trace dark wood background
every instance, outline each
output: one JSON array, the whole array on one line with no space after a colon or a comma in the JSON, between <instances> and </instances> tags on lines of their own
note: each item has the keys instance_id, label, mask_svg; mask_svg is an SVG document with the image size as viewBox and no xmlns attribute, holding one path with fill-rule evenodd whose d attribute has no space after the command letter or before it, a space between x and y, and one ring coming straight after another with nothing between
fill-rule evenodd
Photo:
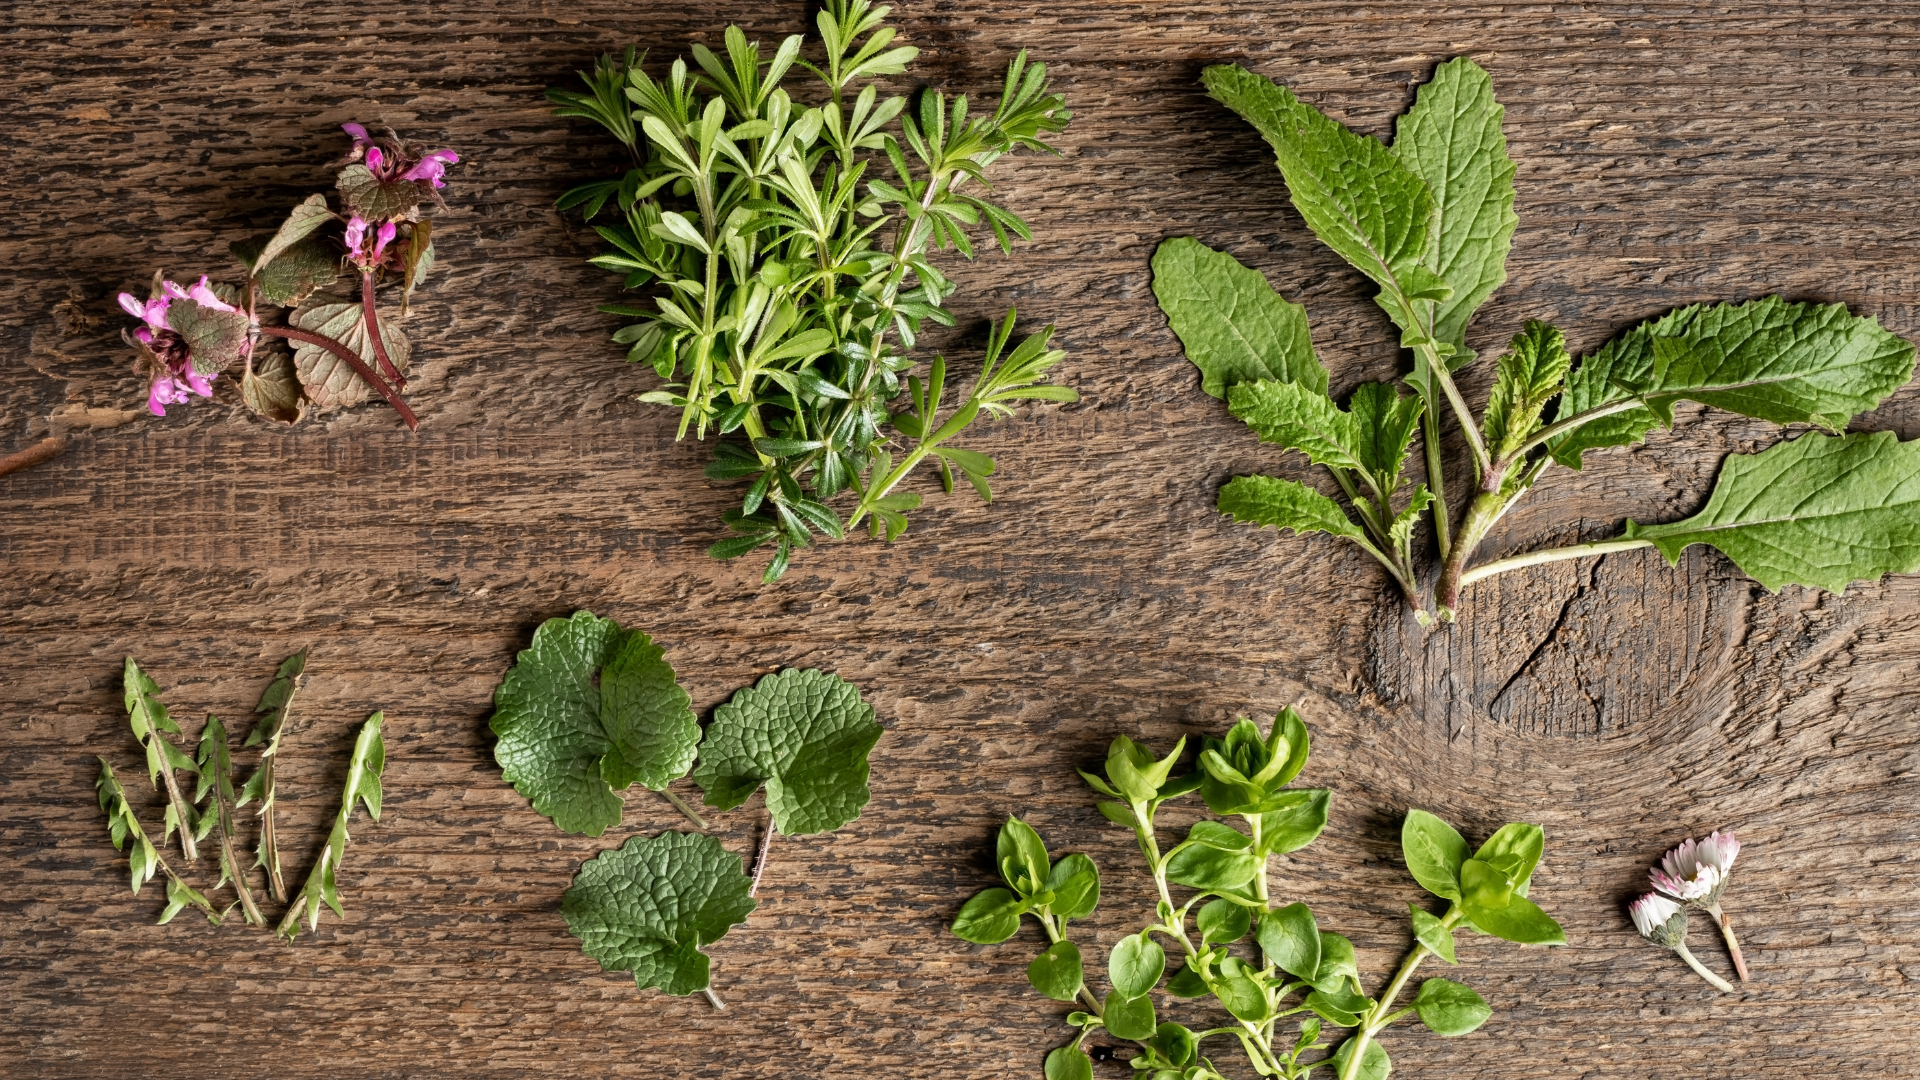
<instances>
[{"instance_id":1,"label":"dark wood background","mask_svg":"<svg viewBox=\"0 0 1920 1080\"><path fill-rule=\"evenodd\" d=\"M670 415L632 401L653 379L609 343L611 278L584 264L599 242L552 200L611 162L603 139L548 114L540 89L632 42L663 60L737 22L768 44L811 18L801 2L15 4L0 19L5 282L0 285L0 453L66 433L64 456L0 482L0 1070L10 1077L367 1076L1036 1077L1065 1010L1025 987L1037 929L997 948L965 945L943 929L961 900L991 881L991 832L1011 812L1104 866L1108 899L1081 937L1106 947L1149 915L1131 843L1097 815L1074 773L1120 732L1160 745L1298 702L1318 739L1305 780L1337 791L1325 837L1274 866L1277 887L1353 938L1373 989L1409 945L1397 822L1409 804L1440 811L1476 837L1514 817L1543 822L1551 839L1534 895L1567 925L1571 945L1551 952L1472 940L1458 970L1497 1010L1484 1030L1450 1042L1403 1023L1386 1043L1404 1077L1915 1076L1920 872L1912 698L1920 656L1920 579L1770 595L1698 548L1672 570L1649 551L1510 576L1470 594L1467 626L1423 634L1352 549L1226 524L1211 508L1219 483L1253 469L1305 476L1204 397L1149 294L1147 257L1161 237L1191 232L1259 267L1309 310L1338 393L1401 363L1365 283L1307 235L1259 138L1196 87L1204 63L1239 58L1363 130L1383 135L1438 60L1470 53L1491 71L1506 107L1521 214L1508 283L1479 317L1473 343L1496 348L1529 316L1556 320L1580 350L1676 304L1769 294L1837 301L1919 336L1920 4L906 2L896 14L927 81L987 94L1018 47L1049 63L1078 113L1059 157L1008 160L998 191L1036 226L1036 242L959 269L957 362L1006 304L1056 324L1082 404L1033 410L969 442L1001 460L998 501L938 500L903 541L808 551L779 586L701 553L732 494L700 479L704 447L673 442ZM499 779L486 729L491 690L539 621L584 607L656 633L703 711L768 670L817 664L863 685L884 722L867 813L837 835L779 842L759 912L711 950L725 1013L599 972L564 930L558 898L583 858L678 818L643 792L606 838L563 837ZM269 429L224 396L148 419L110 297L152 275L223 270L224 249L324 184L344 120L378 121L463 152L437 232L443 263L413 316L419 434L379 406ZM387 816L357 827L341 881L349 914L289 948L239 926L155 925L159 887L131 897L92 794L95 752L138 770L118 700L120 658L137 654L180 716L245 713L283 655L306 644L315 656L283 774L282 823L294 874L303 875L333 811L354 723L377 707L390 718ZM1561 542L1696 508L1725 451L1766 445L1772 428L1690 407L1676 431L1549 476L1492 547ZM1725 825L1747 842L1730 894L1757 981L1721 997L1634 934L1621 909L1665 846ZM1860 425L1920 437L1920 392L1908 388ZM749 850L759 802L718 820L729 846ZM1695 950L1727 970L1711 928L1696 921Z\"/></svg>"}]
</instances>

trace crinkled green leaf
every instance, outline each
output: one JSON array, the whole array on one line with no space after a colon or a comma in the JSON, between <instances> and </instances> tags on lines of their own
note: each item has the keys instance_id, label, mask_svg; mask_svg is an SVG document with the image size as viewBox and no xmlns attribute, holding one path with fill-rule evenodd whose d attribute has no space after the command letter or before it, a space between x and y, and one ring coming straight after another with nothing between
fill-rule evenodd
<instances>
[{"instance_id":1,"label":"crinkled green leaf","mask_svg":"<svg viewBox=\"0 0 1920 1080\"><path fill-rule=\"evenodd\" d=\"M1625 536L1650 541L1673 563L1690 544L1707 543L1723 552L1751 577L1773 592L1790 583L1840 593L1852 582L1920 569L1920 440L1901 442L1891 431L1831 436L1808 434L1755 455L1728 456L1707 504L1700 512L1680 522L1648 526L1628 521Z\"/></svg>"},{"instance_id":2,"label":"crinkled green leaf","mask_svg":"<svg viewBox=\"0 0 1920 1080\"><path fill-rule=\"evenodd\" d=\"M710 986L710 960L700 949L720 939L757 907L740 857L728 852L717 838L703 834L668 832L652 837L634 835L618 848L587 860L562 898L561 913L585 953L600 963L603 970L632 972L638 986L683 996Z\"/></svg>"},{"instance_id":3,"label":"crinkled green leaf","mask_svg":"<svg viewBox=\"0 0 1920 1080\"><path fill-rule=\"evenodd\" d=\"M248 319L244 312L207 307L189 298L174 298L166 314L167 325L180 334L189 348L193 370L202 375L217 374L242 359L247 345Z\"/></svg>"},{"instance_id":4,"label":"crinkled green leaf","mask_svg":"<svg viewBox=\"0 0 1920 1080\"><path fill-rule=\"evenodd\" d=\"M1262 441L1301 451L1314 463L1348 469L1360 469L1359 453L1360 431L1354 416L1338 407L1326 394L1297 384L1264 380L1232 386L1227 393L1231 412L1252 427Z\"/></svg>"},{"instance_id":5,"label":"crinkled green leaf","mask_svg":"<svg viewBox=\"0 0 1920 1080\"><path fill-rule=\"evenodd\" d=\"M333 284L340 276L341 252L329 242L315 238L301 241L291 246L256 273L263 299L276 306L289 307L300 303L317 291Z\"/></svg>"},{"instance_id":6,"label":"crinkled green leaf","mask_svg":"<svg viewBox=\"0 0 1920 1080\"><path fill-rule=\"evenodd\" d=\"M1164 240L1152 258L1153 290L1189 360L1202 372L1204 391L1221 398L1236 384L1264 380L1296 384L1324 395L1329 377L1313 351L1305 309L1282 298L1258 272L1188 236Z\"/></svg>"},{"instance_id":7,"label":"crinkled green leaf","mask_svg":"<svg viewBox=\"0 0 1920 1080\"><path fill-rule=\"evenodd\" d=\"M726 810L739 805L763 783L767 786L767 805L780 831L792 836L834 830L854 819L870 798L868 754L885 730L874 719L874 712L851 683L824 671L790 669L767 676L717 708L703 744L694 778L704 791L707 804Z\"/></svg>"},{"instance_id":8,"label":"crinkled green leaf","mask_svg":"<svg viewBox=\"0 0 1920 1080\"><path fill-rule=\"evenodd\" d=\"M1356 388L1347 407L1354 420L1355 432L1353 456L1362 468L1373 476L1378 487L1389 494L1396 490L1412 438L1418 429L1424 406L1419 396L1402 396L1392 383L1368 382Z\"/></svg>"},{"instance_id":9,"label":"crinkled green leaf","mask_svg":"<svg viewBox=\"0 0 1920 1080\"><path fill-rule=\"evenodd\" d=\"M1529 321L1523 330L1513 338L1508 350L1498 361L1496 385L1483 416L1483 432L1488 450L1497 460L1515 451L1540 428L1540 414L1551 398L1561 391L1571 364L1560 330L1541 321Z\"/></svg>"},{"instance_id":10,"label":"crinkled green leaf","mask_svg":"<svg viewBox=\"0 0 1920 1080\"><path fill-rule=\"evenodd\" d=\"M1549 446L1556 460L1577 469L1584 450L1637 442L1657 423L1670 422L1673 401L1687 399L1776 423L1808 423L1839 430L1855 415L1873 408L1913 376L1916 346L1882 328L1874 318L1854 317L1840 304L1789 303L1775 296L1744 303L1688 307L1628 331L1582 362L1569 378L1557 417L1563 420L1597 407L1644 396L1648 404L1584 424Z\"/></svg>"},{"instance_id":11,"label":"crinkled green leaf","mask_svg":"<svg viewBox=\"0 0 1920 1080\"><path fill-rule=\"evenodd\" d=\"M303 243L315 232L337 218L330 209L325 195L316 192L295 208L249 264L250 273L257 275L279 258Z\"/></svg>"},{"instance_id":12,"label":"crinkled green leaf","mask_svg":"<svg viewBox=\"0 0 1920 1080\"><path fill-rule=\"evenodd\" d=\"M349 210L374 224L398 220L406 216L418 206L421 198L420 188L415 182L407 180L382 181L364 165L356 163L344 167L338 175L337 186Z\"/></svg>"},{"instance_id":13,"label":"crinkled green leaf","mask_svg":"<svg viewBox=\"0 0 1920 1080\"><path fill-rule=\"evenodd\" d=\"M1413 107L1398 120L1392 151L1411 171L1424 179L1439 209L1438 236L1425 254L1423 265L1447 281L1453 294L1443 301L1416 301L1417 323L1439 341L1456 347L1448 367L1457 369L1474 358L1465 345L1465 331L1476 309L1506 280L1505 265L1517 219L1514 209L1513 165L1501 127L1505 108L1495 101L1490 77L1470 59L1461 57L1439 65L1430 81L1418 89Z\"/></svg>"},{"instance_id":14,"label":"crinkled green leaf","mask_svg":"<svg viewBox=\"0 0 1920 1080\"><path fill-rule=\"evenodd\" d=\"M243 372L241 388L243 400L254 413L270 420L291 424L301 418L301 390L291 356L284 351L273 349L256 358L251 371Z\"/></svg>"},{"instance_id":15,"label":"crinkled green leaf","mask_svg":"<svg viewBox=\"0 0 1920 1080\"><path fill-rule=\"evenodd\" d=\"M324 348L309 343L293 341L295 369L309 400L317 407L351 406L363 403L375 392L349 365ZM329 300L298 307L288 319L289 325L335 339L358 356L371 370L380 371L366 330L361 303ZM380 320L381 334L390 360L403 375L410 369L410 343L395 318Z\"/></svg>"},{"instance_id":16,"label":"crinkled green leaf","mask_svg":"<svg viewBox=\"0 0 1920 1080\"><path fill-rule=\"evenodd\" d=\"M567 619L550 619L537 630L530 648L520 653L496 692L491 728L498 738L494 754L507 779L562 831L596 836L621 821L622 803L613 788L639 781L657 790L687 772L700 732L687 695L678 686L660 651L643 632L622 630L616 622L582 611Z\"/></svg>"},{"instance_id":17,"label":"crinkled green leaf","mask_svg":"<svg viewBox=\"0 0 1920 1080\"><path fill-rule=\"evenodd\" d=\"M1214 65L1204 70L1202 80L1211 94L1256 127L1272 146L1293 203L1317 237L1388 292L1406 295L1449 292L1446 282L1423 265L1438 228L1439 208L1426 182L1376 139L1358 134L1297 99L1291 91L1237 65Z\"/></svg>"},{"instance_id":18,"label":"crinkled green leaf","mask_svg":"<svg viewBox=\"0 0 1920 1080\"><path fill-rule=\"evenodd\" d=\"M1269 476L1246 476L1233 478L1220 491L1217 504L1218 510L1239 522L1290 529L1298 534L1325 532L1366 543L1366 534L1334 500L1298 482Z\"/></svg>"}]
</instances>

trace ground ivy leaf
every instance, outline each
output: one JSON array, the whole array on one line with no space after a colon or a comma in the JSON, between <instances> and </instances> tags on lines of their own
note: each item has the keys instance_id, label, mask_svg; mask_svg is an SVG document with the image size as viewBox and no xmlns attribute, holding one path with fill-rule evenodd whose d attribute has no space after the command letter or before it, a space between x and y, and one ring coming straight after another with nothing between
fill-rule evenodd
<instances>
[{"instance_id":1,"label":"ground ivy leaf","mask_svg":"<svg viewBox=\"0 0 1920 1080\"><path fill-rule=\"evenodd\" d=\"M600 720L611 746L601 765L604 779L617 790L637 782L657 792L688 773L694 761L701 733L688 693L678 685L673 668L664 660L664 650L643 633L630 630L623 635L599 675Z\"/></svg>"},{"instance_id":2,"label":"ground ivy leaf","mask_svg":"<svg viewBox=\"0 0 1920 1080\"><path fill-rule=\"evenodd\" d=\"M1560 331L1550 325L1533 319L1513 338L1508 350L1498 361L1496 385L1483 416L1483 431L1489 451L1496 459L1512 453L1540 428L1540 414L1550 399L1561 391L1572 362Z\"/></svg>"},{"instance_id":3,"label":"ground ivy leaf","mask_svg":"<svg viewBox=\"0 0 1920 1080\"><path fill-rule=\"evenodd\" d=\"M295 373L293 360L287 352L272 348L257 358L251 371L243 372L241 386L243 400L252 411L267 419L289 424L297 422L301 416L301 389Z\"/></svg>"},{"instance_id":4,"label":"ground ivy leaf","mask_svg":"<svg viewBox=\"0 0 1920 1080\"><path fill-rule=\"evenodd\" d=\"M1549 446L1556 460L1577 469L1584 450L1638 442L1655 424L1670 421L1673 401L1687 399L1776 423L1806 422L1838 430L1857 414L1872 409L1913 376L1916 346L1881 327L1876 319L1851 316L1842 304L1789 303L1776 296L1744 303L1688 307L1628 331L1582 362L1569 377L1558 419L1644 394L1651 404L1586 423Z\"/></svg>"},{"instance_id":5,"label":"ground ivy leaf","mask_svg":"<svg viewBox=\"0 0 1920 1080\"><path fill-rule=\"evenodd\" d=\"M1290 90L1234 64L1206 67L1201 79L1211 94L1256 127L1272 146L1293 203L1317 237L1386 290L1409 293L1427 290L1438 278L1422 264L1437 228L1439 208L1426 182L1376 139L1358 134L1299 100Z\"/></svg>"},{"instance_id":6,"label":"ground ivy leaf","mask_svg":"<svg viewBox=\"0 0 1920 1080\"><path fill-rule=\"evenodd\" d=\"M1152 260L1153 290L1189 360L1202 372L1204 392L1221 398L1236 384L1261 380L1295 383L1324 395L1329 377L1313 351L1305 309L1282 298L1258 272L1190 237L1175 237L1160 244Z\"/></svg>"},{"instance_id":7,"label":"ground ivy leaf","mask_svg":"<svg viewBox=\"0 0 1920 1080\"><path fill-rule=\"evenodd\" d=\"M631 971L640 988L656 987L676 996L693 993L709 986L709 960L700 948L722 938L731 926L743 922L756 906L740 857L727 852L718 839L701 833L667 832L655 837L633 836L620 847L587 860L563 897L561 910L570 931L581 941L583 951L607 970Z\"/></svg>"},{"instance_id":8,"label":"ground ivy leaf","mask_svg":"<svg viewBox=\"0 0 1920 1080\"><path fill-rule=\"evenodd\" d=\"M310 401L318 407L358 405L367 401L374 391L352 368L326 349L304 342L293 342L295 369ZM288 321L293 326L336 339L360 357L370 369L379 370L365 326L361 304L330 299L324 302L307 304L294 311ZM382 319L380 325L389 358L403 375L409 370L410 343L394 319Z\"/></svg>"},{"instance_id":9,"label":"ground ivy leaf","mask_svg":"<svg viewBox=\"0 0 1920 1080\"><path fill-rule=\"evenodd\" d=\"M1741 570L1773 592L1788 584L1808 585L1839 594L1852 582L1920 569L1920 440L1902 443L1891 431L1831 436L1808 434L1755 455L1728 456L1708 502L1698 514L1677 523L1646 526L1628 520L1625 536L1651 541L1672 564L1690 544L1706 543L1725 553Z\"/></svg>"},{"instance_id":10,"label":"ground ivy leaf","mask_svg":"<svg viewBox=\"0 0 1920 1080\"><path fill-rule=\"evenodd\" d=\"M707 804L727 810L741 803L764 782L767 788L767 806L780 832L795 835L832 831L856 818L870 798L868 754L884 731L854 685L825 671L788 669L765 677L717 708L703 744L694 777L705 793Z\"/></svg>"},{"instance_id":11,"label":"ground ivy leaf","mask_svg":"<svg viewBox=\"0 0 1920 1080\"><path fill-rule=\"evenodd\" d=\"M1421 320L1430 325L1433 338L1457 348L1448 366L1455 369L1474 359L1464 343L1465 330L1475 311L1506 279L1505 264L1516 223L1513 181L1516 167L1508 155L1502 125L1505 108L1495 101L1490 76L1470 59L1463 57L1439 65L1432 79L1418 90L1413 107L1398 120L1392 152L1428 185L1439 210L1439 230L1422 263L1451 284L1454 293L1444 301L1422 301Z\"/></svg>"},{"instance_id":12,"label":"ground ivy leaf","mask_svg":"<svg viewBox=\"0 0 1920 1080\"><path fill-rule=\"evenodd\" d=\"M249 271L256 276L282 256L302 243L315 232L337 218L329 208L326 197L316 192L295 208L249 264Z\"/></svg>"},{"instance_id":13,"label":"ground ivy leaf","mask_svg":"<svg viewBox=\"0 0 1920 1080\"><path fill-rule=\"evenodd\" d=\"M262 297L274 306L289 307L300 303L317 291L334 283L339 277L341 255L338 249L319 239L307 239L294 244L256 273Z\"/></svg>"},{"instance_id":14,"label":"ground ivy leaf","mask_svg":"<svg viewBox=\"0 0 1920 1080\"><path fill-rule=\"evenodd\" d=\"M691 759L686 749L698 730L684 693L664 687L673 676L648 636L582 610L568 619L550 619L537 630L529 649L522 651L496 691L491 729L498 738L494 754L507 779L562 831L596 836L621 821L622 803L612 788L638 780L663 786L684 773Z\"/></svg>"},{"instance_id":15,"label":"ground ivy leaf","mask_svg":"<svg viewBox=\"0 0 1920 1080\"><path fill-rule=\"evenodd\" d=\"M1218 510L1239 522L1290 529L1298 534L1325 532L1366 543L1365 533L1334 500L1298 482L1269 476L1247 476L1233 478L1222 488L1217 501Z\"/></svg>"},{"instance_id":16,"label":"ground ivy leaf","mask_svg":"<svg viewBox=\"0 0 1920 1080\"><path fill-rule=\"evenodd\" d=\"M402 219L418 206L420 199L420 188L414 181L400 180L382 182L364 165L356 163L344 167L338 175L337 186L350 210L374 224Z\"/></svg>"}]
</instances>

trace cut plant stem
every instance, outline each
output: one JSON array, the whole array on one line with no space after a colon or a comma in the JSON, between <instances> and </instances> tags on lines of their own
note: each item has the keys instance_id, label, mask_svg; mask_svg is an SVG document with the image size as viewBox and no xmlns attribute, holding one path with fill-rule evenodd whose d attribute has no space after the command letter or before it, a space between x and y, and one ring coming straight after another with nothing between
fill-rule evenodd
<instances>
[{"instance_id":1,"label":"cut plant stem","mask_svg":"<svg viewBox=\"0 0 1920 1080\"><path fill-rule=\"evenodd\" d=\"M1673 949L1692 970L1716 989L1724 993L1733 993L1736 989L1725 980L1702 965L1682 941L1674 945Z\"/></svg>"},{"instance_id":2,"label":"cut plant stem","mask_svg":"<svg viewBox=\"0 0 1920 1080\"><path fill-rule=\"evenodd\" d=\"M752 874L752 878L748 893L750 897L756 895L758 886L767 864L772 840L777 831L774 821L770 814L764 827Z\"/></svg>"},{"instance_id":3,"label":"cut plant stem","mask_svg":"<svg viewBox=\"0 0 1920 1080\"><path fill-rule=\"evenodd\" d=\"M1404 1015L1407 1010L1391 1011L1394 1002L1423 960L1434 953L1425 944L1416 943L1376 1003L1361 1015L1361 1025L1350 1040L1351 1050L1336 1080L1358 1080L1367 1047L1374 1035ZM1457 908L1450 906L1447 912L1441 919L1442 932L1450 934L1465 918Z\"/></svg>"},{"instance_id":4,"label":"cut plant stem","mask_svg":"<svg viewBox=\"0 0 1920 1080\"><path fill-rule=\"evenodd\" d=\"M385 347L376 310L373 272L367 271L361 275L363 318L372 349L384 375L391 380L396 391L405 391L406 380L390 359Z\"/></svg>"},{"instance_id":5,"label":"cut plant stem","mask_svg":"<svg viewBox=\"0 0 1920 1080\"><path fill-rule=\"evenodd\" d=\"M1725 914L1717 903L1706 907L1707 912L1715 919L1727 946L1738 978L1742 983L1750 981L1749 974L1740 945L1732 927L1730 918Z\"/></svg>"},{"instance_id":6,"label":"cut plant stem","mask_svg":"<svg viewBox=\"0 0 1920 1080\"><path fill-rule=\"evenodd\" d=\"M1459 584L1463 587L1512 570L1559 561L1589 557L1639 549L1653 546L1652 541L1636 539L1619 539L1534 551L1483 564L1466 571L1461 575Z\"/></svg>"},{"instance_id":7,"label":"cut plant stem","mask_svg":"<svg viewBox=\"0 0 1920 1080\"><path fill-rule=\"evenodd\" d=\"M67 446L65 438L54 436L45 439L33 446L0 459L0 476L31 467L49 460L61 453Z\"/></svg>"},{"instance_id":8,"label":"cut plant stem","mask_svg":"<svg viewBox=\"0 0 1920 1080\"><path fill-rule=\"evenodd\" d=\"M725 1010L725 1004L711 988L712 987L703 988L703 992L712 1006L717 1010Z\"/></svg>"},{"instance_id":9,"label":"cut plant stem","mask_svg":"<svg viewBox=\"0 0 1920 1080\"><path fill-rule=\"evenodd\" d=\"M670 790L663 788L658 792L667 800L693 824L702 832L711 831L708 823L688 804Z\"/></svg>"},{"instance_id":10,"label":"cut plant stem","mask_svg":"<svg viewBox=\"0 0 1920 1080\"><path fill-rule=\"evenodd\" d=\"M291 327L261 326L258 331L263 334L308 343L325 349L349 365L351 369L385 398L413 431L418 429L418 419L397 392L356 354L339 341L316 333Z\"/></svg>"}]
</instances>

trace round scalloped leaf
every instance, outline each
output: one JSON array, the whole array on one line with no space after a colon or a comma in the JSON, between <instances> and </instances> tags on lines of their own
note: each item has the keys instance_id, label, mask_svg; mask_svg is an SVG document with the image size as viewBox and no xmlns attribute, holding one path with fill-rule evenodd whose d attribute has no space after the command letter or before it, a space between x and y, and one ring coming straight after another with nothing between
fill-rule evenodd
<instances>
[{"instance_id":1,"label":"round scalloped leaf","mask_svg":"<svg viewBox=\"0 0 1920 1080\"><path fill-rule=\"evenodd\" d=\"M311 238L297 242L280 252L257 273L262 297L268 302L277 306L286 307L300 303L317 291L334 283L340 275L341 251L325 240Z\"/></svg>"},{"instance_id":2,"label":"round scalloped leaf","mask_svg":"<svg viewBox=\"0 0 1920 1080\"><path fill-rule=\"evenodd\" d=\"M375 224L403 219L419 205L421 195L419 187L414 181L400 180L382 182L363 164L351 164L342 169L338 176L337 187L352 212Z\"/></svg>"},{"instance_id":3,"label":"round scalloped leaf","mask_svg":"<svg viewBox=\"0 0 1920 1080\"><path fill-rule=\"evenodd\" d=\"M256 360L252 371L242 373L241 388L243 400L254 413L268 419L290 424L299 420L301 413L301 393L291 358L286 352L276 349L265 353Z\"/></svg>"},{"instance_id":4,"label":"round scalloped leaf","mask_svg":"<svg viewBox=\"0 0 1920 1080\"><path fill-rule=\"evenodd\" d=\"M638 986L683 996L706 988L710 982L710 961L699 948L718 940L757 907L740 858L727 852L717 838L703 834L668 832L655 837L635 836L618 848L586 861L562 900L562 915L585 953L600 963L603 970L632 972Z\"/></svg>"},{"instance_id":5,"label":"round scalloped leaf","mask_svg":"<svg viewBox=\"0 0 1920 1080\"><path fill-rule=\"evenodd\" d=\"M189 298L175 298L166 315L168 326L180 334L188 346L194 371L203 375L217 374L241 358L247 342L248 317L239 310L227 311L203 306Z\"/></svg>"},{"instance_id":6,"label":"round scalloped leaf","mask_svg":"<svg viewBox=\"0 0 1920 1080\"><path fill-rule=\"evenodd\" d=\"M615 791L637 781L657 789L684 774L691 763L700 731L687 695L676 684L672 669L648 636L582 610L569 619L550 619L537 630L530 648L520 653L496 692L491 728L498 738L494 754L507 779L562 831L596 836L622 819L622 801Z\"/></svg>"},{"instance_id":7,"label":"round scalloped leaf","mask_svg":"<svg viewBox=\"0 0 1920 1080\"><path fill-rule=\"evenodd\" d=\"M871 707L861 700L857 687L824 670L789 670L769 675L716 709L693 777L704 791L707 804L725 810L739 805L764 783L767 788L766 803L779 831L793 836L834 830L854 819L870 798L868 754L883 732Z\"/></svg>"},{"instance_id":8,"label":"round scalloped leaf","mask_svg":"<svg viewBox=\"0 0 1920 1080\"><path fill-rule=\"evenodd\" d=\"M318 407L358 405L368 400L374 390L348 365L322 346L293 341L295 369L310 401ZM379 370L364 323L361 304L329 298L326 302L307 304L294 311L288 320L291 326L334 338L363 359L369 368ZM381 332L389 357L403 375L409 369L410 343L393 318L381 320Z\"/></svg>"}]
</instances>

